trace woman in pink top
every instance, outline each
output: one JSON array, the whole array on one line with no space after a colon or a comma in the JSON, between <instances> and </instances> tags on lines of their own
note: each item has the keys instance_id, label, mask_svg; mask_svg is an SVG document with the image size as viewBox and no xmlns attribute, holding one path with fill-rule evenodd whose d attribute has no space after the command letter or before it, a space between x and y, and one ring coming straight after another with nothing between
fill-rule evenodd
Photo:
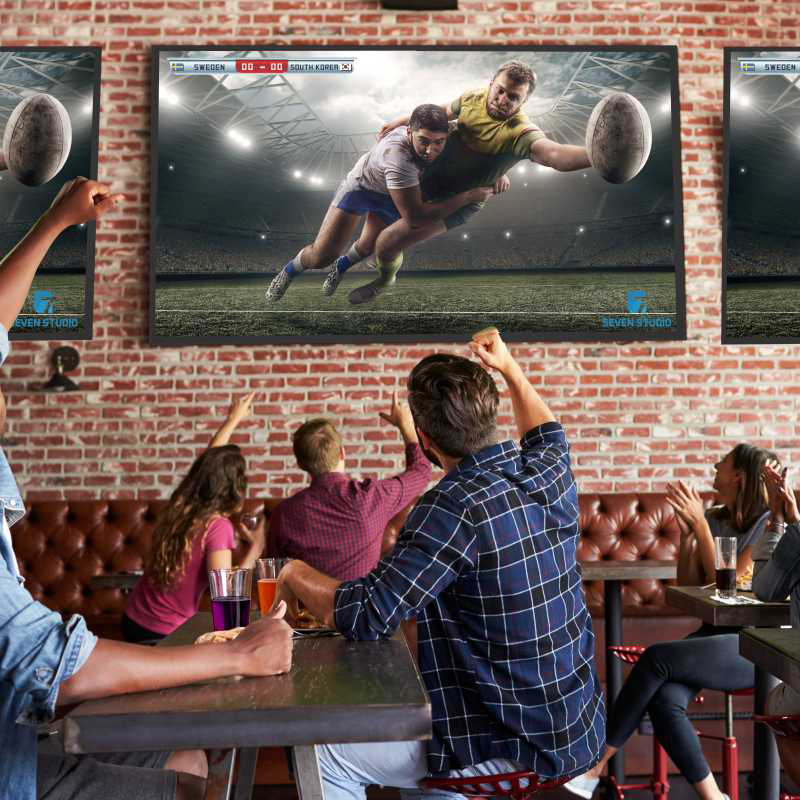
<instances>
[{"instance_id":1,"label":"woman in pink top","mask_svg":"<svg viewBox=\"0 0 800 800\"><path fill-rule=\"evenodd\" d=\"M196 613L202 596L208 586L208 569L231 568L235 544L234 529L230 517L241 510L247 486L244 459L238 446L226 443L238 423L250 412L251 394L233 403L227 419L212 441L209 449L199 456L172 495L168 506L157 521L144 576L135 587L122 620L122 633L127 641L136 642L163 638ZM264 548L264 519L262 515L255 531L240 526L239 533L250 545L239 566L252 567Z\"/></svg>"}]
</instances>

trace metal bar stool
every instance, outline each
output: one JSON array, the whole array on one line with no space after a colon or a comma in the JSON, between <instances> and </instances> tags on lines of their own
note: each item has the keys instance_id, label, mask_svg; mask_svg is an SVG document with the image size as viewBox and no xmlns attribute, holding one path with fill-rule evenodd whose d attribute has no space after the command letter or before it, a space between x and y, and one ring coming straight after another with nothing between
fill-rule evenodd
<instances>
[{"instance_id":1,"label":"metal bar stool","mask_svg":"<svg viewBox=\"0 0 800 800\"><path fill-rule=\"evenodd\" d=\"M453 792L464 795L468 798L482 798L507 797L513 800L525 800L536 793L557 788L568 781L569 777L543 780L535 773L528 770L510 773L462 778L426 778L419 782L420 787L427 789L435 789Z\"/></svg>"},{"instance_id":2,"label":"metal bar stool","mask_svg":"<svg viewBox=\"0 0 800 800\"><path fill-rule=\"evenodd\" d=\"M721 744L723 763L723 791L733 800L739 800L738 785L738 750L733 728L734 717L733 706L733 697L752 695L755 689L750 688L724 692L725 702L725 710L722 717L724 721L724 736L696 732L699 738L717 741ZM608 779L617 800L623 800L625 791L640 790L650 790L657 800L666 800L669 790L667 754L653 732L653 769L649 782L634 784L618 784L612 775ZM624 663L635 664L646 649L641 646L613 646L608 649ZM704 719L718 719L717 713L702 714ZM694 702L703 703L703 698L700 694Z\"/></svg>"}]
</instances>

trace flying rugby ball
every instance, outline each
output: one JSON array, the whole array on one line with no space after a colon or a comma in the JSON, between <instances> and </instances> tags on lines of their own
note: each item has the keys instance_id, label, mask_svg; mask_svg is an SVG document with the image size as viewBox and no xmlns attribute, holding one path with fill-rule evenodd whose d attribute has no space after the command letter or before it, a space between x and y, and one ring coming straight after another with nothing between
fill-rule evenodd
<instances>
[{"instance_id":1,"label":"flying rugby ball","mask_svg":"<svg viewBox=\"0 0 800 800\"><path fill-rule=\"evenodd\" d=\"M50 94L38 93L24 98L13 110L6 124L3 136L3 150L7 168L18 181L27 186L39 186L51 180L63 167L71 148L72 132L69 114L61 102Z\"/></svg>"},{"instance_id":2,"label":"flying rugby ball","mask_svg":"<svg viewBox=\"0 0 800 800\"><path fill-rule=\"evenodd\" d=\"M640 102L629 93L615 92L602 99L592 111L586 129L586 147L591 164L606 181L616 184L628 182L639 173L646 163L650 153L652 141L652 130L648 113Z\"/></svg>"}]
</instances>

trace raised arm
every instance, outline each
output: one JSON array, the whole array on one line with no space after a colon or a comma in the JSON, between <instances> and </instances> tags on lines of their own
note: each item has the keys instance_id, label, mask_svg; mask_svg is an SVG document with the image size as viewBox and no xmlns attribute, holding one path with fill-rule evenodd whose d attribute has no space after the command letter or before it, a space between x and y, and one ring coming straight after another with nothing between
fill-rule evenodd
<instances>
[{"instance_id":1,"label":"raised arm","mask_svg":"<svg viewBox=\"0 0 800 800\"><path fill-rule=\"evenodd\" d=\"M61 189L48 210L44 213L12 251L0 263L0 323L9 331L24 304L39 265L56 238L67 228L73 225L97 220L116 205L123 198L122 194L112 194L107 185L79 177L65 184Z\"/></svg>"},{"instance_id":2,"label":"raised arm","mask_svg":"<svg viewBox=\"0 0 800 800\"><path fill-rule=\"evenodd\" d=\"M584 169L591 166L586 148L581 146L562 144L546 138L539 138L530 145L530 160L534 162L562 172Z\"/></svg>"},{"instance_id":3,"label":"raised arm","mask_svg":"<svg viewBox=\"0 0 800 800\"><path fill-rule=\"evenodd\" d=\"M520 438L530 430L547 422L555 421L555 417L529 381L501 338L496 328L488 328L475 334L469 344L471 351L477 355L485 366L496 370L504 377L510 392L518 431Z\"/></svg>"},{"instance_id":4,"label":"raised arm","mask_svg":"<svg viewBox=\"0 0 800 800\"><path fill-rule=\"evenodd\" d=\"M214 447L223 446L229 443L230 437L243 419L245 419L251 413L251 404L257 392L253 391L248 394L234 399L231 404L227 417L221 426L214 435L208 447Z\"/></svg>"},{"instance_id":5,"label":"raised arm","mask_svg":"<svg viewBox=\"0 0 800 800\"><path fill-rule=\"evenodd\" d=\"M713 537L705 513L702 500L698 492L681 481L676 484L667 484L667 502L672 506L680 520L687 526L687 530L682 532L679 558L678 581L679 585L696 585L713 581L715 577L715 547ZM742 572L746 568L742 559ZM740 562L737 558L737 569Z\"/></svg>"}]
</instances>

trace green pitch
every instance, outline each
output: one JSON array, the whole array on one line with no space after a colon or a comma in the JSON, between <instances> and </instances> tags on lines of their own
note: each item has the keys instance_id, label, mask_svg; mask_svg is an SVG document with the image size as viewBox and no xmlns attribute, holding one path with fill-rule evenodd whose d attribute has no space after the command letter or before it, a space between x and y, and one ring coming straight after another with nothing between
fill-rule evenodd
<instances>
[{"instance_id":1,"label":"green pitch","mask_svg":"<svg viewBox=\"0 0 800 800\"><path fill-rule=\"evenodd\" d=\"M421 272L400 273L396 283L371 303L353 307L347 300L348 291L373 279L374 273L353 273L346 275L333 297L327 298L320 292L325 273L319 270L297 277L279 303L269 303L264 296L270 279L250 278L186 281L158 281L156 293L155 334L162 337L348 336L431 335L442 334L447 337L466 335L491 323L506 333L603 330L603 316L628 317L627 290L646 290L649 317L675 317L675 281L673 273L637 272L503 273L460 272L432 274ZM623 337L633 329L618 329Z\"/></svg>"},{"instance_id":2,"label":"green pitch","mask_svg":"<svg viewBox=\"0 0 800 800\"><path fill-rule=\"evenodd\" d=\"M726 338L749 338L762 337L775 339L786 338L800 338L800 280L787 279L779 282L751 283L742 284L728 283L726 293Z\"/></svg>"},{"instance_id":3,"label":"green pitch","mask_svg":"<svg viewBox=\"0 0 800 800\"><path fill-rule=\"evenodd\" d=\"M81 274L40 274L35 276L31 290L17 319L18 323L38 320L39 328L17 325L12 329L14 333L31 334L34 338L41 333L62 333L64 338L70 338L85 332L85 276ZM46 290L52 293L53 314L35 314L32 303L33 293L38 290ZM68 318L78 318L78 327L61 328L48 326L44 323L55 322Z\"/></svg>"}]
</instances>

